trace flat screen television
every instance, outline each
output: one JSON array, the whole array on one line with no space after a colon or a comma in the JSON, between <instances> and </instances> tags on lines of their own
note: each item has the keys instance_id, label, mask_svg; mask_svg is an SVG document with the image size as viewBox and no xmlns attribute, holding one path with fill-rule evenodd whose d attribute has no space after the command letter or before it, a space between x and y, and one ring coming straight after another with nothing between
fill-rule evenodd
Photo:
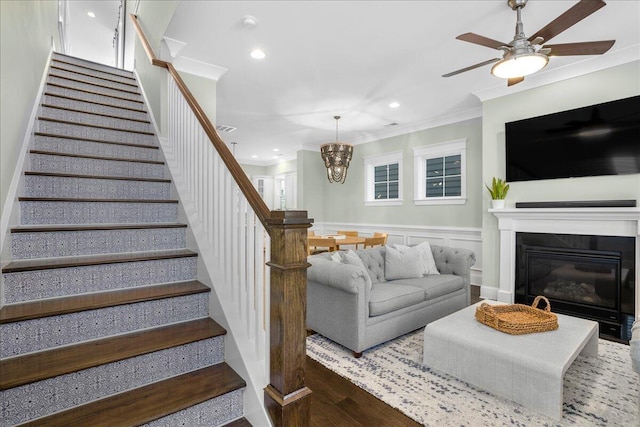
<instances>
[{"instance_id":1,"label":"flat screen television","mask_svg":"<svg viewBox=\"0 0 640 427\"><path fill-rule=\"evenodd\" d=\"M640 174L640 95L614 101L513 122L506 123L506 178L508 182L606 175Z\"/></svg>"}]
</instances>

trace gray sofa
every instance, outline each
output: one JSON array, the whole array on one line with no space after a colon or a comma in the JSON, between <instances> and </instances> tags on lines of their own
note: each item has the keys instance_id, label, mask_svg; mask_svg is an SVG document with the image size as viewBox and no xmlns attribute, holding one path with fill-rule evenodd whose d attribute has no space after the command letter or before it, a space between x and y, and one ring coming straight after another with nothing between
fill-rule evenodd
<instances>
[{"instance_id":1,"label":"gray sofa","mask_svg":"<svg viewBox=\"0 0 640 427\"><path fill-rule=\"evenodd\" d=\"M352 350L356 357L360 357L364 350L424 326L428 323L470 305L470 268L475 262L475 253L470 250L431 245L431 249L439 275L434 274L405 279L385 280L385 246L354 251L363 262L366 272L361 267L331 260L331 253L325 253L309 257L307 296L307 327Z\"/></svg>"}]
</instances>

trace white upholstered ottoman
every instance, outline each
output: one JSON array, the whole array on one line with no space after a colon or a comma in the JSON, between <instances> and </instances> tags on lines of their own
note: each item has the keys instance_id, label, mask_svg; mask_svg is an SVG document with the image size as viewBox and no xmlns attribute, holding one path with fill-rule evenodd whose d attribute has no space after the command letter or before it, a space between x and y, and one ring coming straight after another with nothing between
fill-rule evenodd
<instances>
[{"instance_id":1,"label":"white upholstered ottoman","mask_svg":"<svg viewBox=\"0 0 640 427\"><path fill-rule=\"evenodd\" d=\"M474 316L477 305L473 305L431 323L425 327L423 364L449 374L494 394L521 404L526 407L555 419L562 419L563 395L563 376L567 369L579 354L598 357L598 322L558 314L559 329L552 331L521 335L511 335L500 332L478 322ZM500 304L492 301L484 302Z\"/></svg>"}]
</instances>

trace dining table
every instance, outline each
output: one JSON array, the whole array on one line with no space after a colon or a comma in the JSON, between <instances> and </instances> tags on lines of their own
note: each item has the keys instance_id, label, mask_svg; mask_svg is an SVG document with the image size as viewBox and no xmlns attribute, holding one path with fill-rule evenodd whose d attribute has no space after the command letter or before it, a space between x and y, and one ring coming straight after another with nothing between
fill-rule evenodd
<instances>
[{"instance_id":1,"label":"dining table","mask_svg":"<svg viewBox=\"0 0 640 427\"><path fill-rule=\"evenodd\" d=\"M344 239L343 237L335 238L336 246L336 250L341 250L340 246L346 246L355 245L357 251L359 244L364 244L365 240L364 237L344 235ZM325 237L336 237L334 236L322 236Z\"/></svg>"}]
</instances>

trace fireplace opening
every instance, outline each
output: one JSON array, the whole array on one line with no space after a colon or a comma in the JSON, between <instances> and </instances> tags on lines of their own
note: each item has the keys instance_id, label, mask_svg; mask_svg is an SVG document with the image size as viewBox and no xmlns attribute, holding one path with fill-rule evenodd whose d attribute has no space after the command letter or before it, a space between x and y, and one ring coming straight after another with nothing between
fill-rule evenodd
<instances>
[{"instance_id":1,"label":"fireplace opening","mask_svg":"<svg viewBox=\"0 0 640 427\"><path fill-rule=\"evenodd\" d=\"M630 328L635 312L635 282L635 247L633 238L608 236L566 235L539 233L516 233L516 302L530 304L537 295L543 295L548 298L554 312L568 314L599 321L601 336L626 341L630 340Z\"/></svg>"}]
</instances>

